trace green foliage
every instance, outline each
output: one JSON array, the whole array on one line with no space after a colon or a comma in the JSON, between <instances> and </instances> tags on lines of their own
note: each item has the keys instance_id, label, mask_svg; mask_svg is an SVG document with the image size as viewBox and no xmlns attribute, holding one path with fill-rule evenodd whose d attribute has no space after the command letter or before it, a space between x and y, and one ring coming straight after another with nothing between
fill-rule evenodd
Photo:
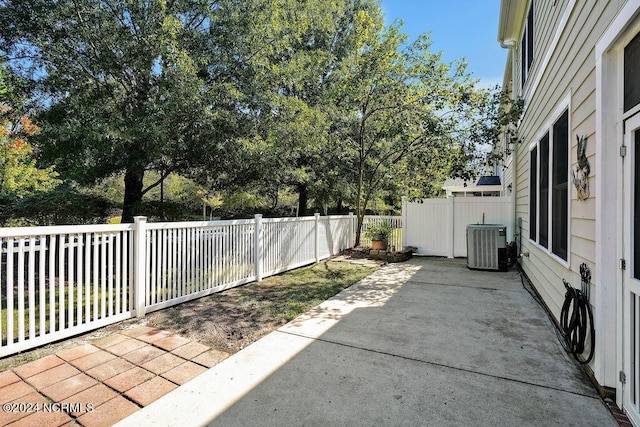
<instances>
[{"instance_id":1,"label":"green foliage","mask_svg":"<svg viewBox=\"0 0 640 427\"><path fill-rule=\"evenodd\" d=\"M170 174L164 178L163 183L152 188L143 195L142 203L156 202L160 203L161 200L179 205L189 212L196 212L201 211L204 201L205 189L191 179L175 174ZM88 190L88 193L105 197L110 201L117 204L123 200L125 190L124 185L124 174L120 173L102 179ZM160 180L161 174L155 171L146 172L143 182L144 187L149 187ZM141 211L142 214L147 215L145 211Z\"/></svg>"},{"instance_id":2,"label":"green foliage","mask_svg":"<svg viewBox=\"0 0 640 427\"><path fill-rule=\"evenodd\" d=\"M13 196L6 196L0 197L0 224L7 226L61 225L66 224L86 224L105 223L117 210L117 206L98 196L86 194L68 185L61 185L50 191L30 194L20 198Z\"/></svg>"},{"instance_id":3,"label":"green foliage","mask_svg":"<svg viewBox=\"0 0 640 427\"><path fill-rule=\"evenodd\" d=\"M353 183L358 224L356 240L358 245L364 215L372 201L388 191L395 191L411 197L432 195L437 193L442 182L449 176L468 176L479 144L497 144L502 126L510 122L498 107L500 98L493 97L490 91L477 88L477 81L467 72L464 60L449 64L442 62L442 53L432 53L429 35L421 35L411 43L401 31L400 23L385 27L379 10L360 11L355 18L356 48L340 65L336 72L338 82L332 94L337 107L333 118L336 131L335 150L344 152L344 164L348 165L350 176L349 182Z\"/></svg>"},{"instance_id":4,"label":"green foliage","mask_svg":"<svg viewBox=\"0 0 640 427\"><path fill-rule=\"evenodd\" d=\"M50 167L42 169L36 166L36 161L33 154L33 149L27 142L22 139L11 141L7 138L4 139L0 138L0 193L13 194L19 197L23 197L28 194L38 192L48 191L56 187L61 181L56 178L59 175Z\"/></svg>"},{"instance_id":5,"label":"green foliage","mask_svg":"<svg viewBox=\"0 0 640 427\"><path fill-rule=\"evenodd\" d=\"M291 194L297 194L299 214L309 213L311 206L324 212L356 210L358 218L358 239L365 211L391 211L400 207L400 196L419 197L438 195L443 181L450 176L469 176L478 162L478 146L496 146L502 131L513 133L521 112L521 103L509 103L508 95L479 88L462 61L443 63L441 53L432 53L428 34L411 41L402 32L401 24L385 25L379 3L374 0L185 0L167 1L64 0L53 2L29 0L18 2L0 2L0 51L8 55L13 75L21 76L33 99L40 101L37 119L43 131L32 138L36 152L55 167L65 180L95 187L93 194L123 204L122 221L131 221L135 213L161 218L199 214L203 203L224 216L248 216L254 211L291 212ZM489 157L495 161L505 153L494 150ZM9 89L0 81L0 96ZM26 167L35 167L35 163L21 162Z\"/></svg>"},{"instance_id":6,"label":"green foliage","mask_svg":"<svg viewBox=\"0 0 640 427\"><path fill-rule=\"evenodd\" d=\"M123 221L131 221L146 190L142 185L146 170L165 172L192 169L215 153L221 112L212 108L216 101L228 101L217 85L205 85L206 50L210 8L206 2L190 1L71 1L47 2L31 1L4 3L0 9L0 32L1 48L13 57L29 57L29 62L15 62L16 68L28 76L50 103L42 117L44 126L42 134L43 152L66 178L88 184L118 172L125 172L125 195L123 199Z\"/></svg>"},{"instance_id":7,"label":"green foliage","mask_svg":"<svg viewBox=\"0 0 640 427\"><path fill-rule=\"evenodd\" d=\"M40 128L31 122L29 118L20 114L19 109L14 106L18 101L11 88L6 81L5 74L2 64L0 64L0 194L11 195L22 197L29 193L51 190L61 182L56 178L58 175L52 167L40 168L36 165L35 149L26 139L36 135L40 132Z\"/></svg>"},{"instance_id":8,"label":"green foliage","mask_svg":"<svg viewBox=\"0 0 640 427\"><path fill-rule=\"evenodd\" d=\"M375 223L368 226L365 231L365 236L373 241L381 241L388 242L391 234L395 229L390 222L386 221L382 221Z\"/></svg>"},{"instance_id":9,"label":"green foliage","mask_svg":"<svg viewBox=\"0 0 640 427\"><path fill-rule=\"evenodd\" d=\"M240 18L228 13L221 18L222 27L233 24L236 29L241 28L247 42L233 48L236 56L244 59L243 64L253 78L246 90L252 126L250 133L241 139L243 156L239 162L231 184L240 187L258 187L275 202L279 202L278 194L287 189L298 193L298 213L302 215L309 212L307 204L312 200L316 207L324 207L342 198L347 190L341 168L339 152L333 151L331 128L335 106L329 95L336 80L335 70L352 49L355 39L352 31L354 16L358 11L376 8L373 1L279 0L265 5L263 1L245 1L243 10L249 18ZM250 54L243 49L249 49L255 53Z\"/></svg>"}]
</instances>

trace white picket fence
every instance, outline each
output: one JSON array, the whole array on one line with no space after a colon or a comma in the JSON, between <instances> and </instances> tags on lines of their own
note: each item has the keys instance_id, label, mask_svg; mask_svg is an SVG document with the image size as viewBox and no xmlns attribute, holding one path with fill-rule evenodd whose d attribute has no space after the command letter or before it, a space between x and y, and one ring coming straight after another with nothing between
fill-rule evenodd
<instances>
[{"instance_id":1,"label":"white picket fence","mask_svg":"<svg viewBox=\"0 0 640 427\"><path fill-rule=\"evenodd\" d=\"M313 217L277 219L264 219L259 215L250 220L170 223L147 223L144 217L137 218L134 224L110 225L0 228L0 357L55 341L129 318L203 296L324 259L352 246L354 235L355 219L354 215L321 217L317 214Z\"/></svg>"},{"instance_id":2,"label":"white picket fence","mask_svg":"<svg viewBox=\"0 0 640 427\"><path fill-rule=\"evenodd\" d=\"M135 225L121 225L69 226L0 229L1 260L0 271L0 357L93 329L131 317L132 242Z\"/></svg>"},{"instance_id":3,"label":"white picket fence","mask_svg":"<svg viewBox=\"0 0 640 427\"><path fill-rule=\"evenodd\" d=\"M325 259L353 245L356 221L354 216L316 216L311 217L264 219L259 215L249 220L167 223L147 223L145 218L137 218L135 224L15 228L0 228L0 357L38 346L193 299ZM512 199L508 197L427 199L417 203L403 201L403 216L365 216L360 244L370 245L364 234L370 225L383 221L391 223L394 228L389 243L391 247L416 246L420 255L466 256L466 224L499 223L507 225L508 240L513 240Z\"/></svg>"},{"instance_id":4,"label":"white picket fence","mask_svg":"<svg viewBox=\"0 0 640 427\"><path fill-rule=\"evenodd\" d=\"M514 232L513 219L513 204L511 197L451 197L446 199L425 199L417 201L411 201L403 200L402 217L403 229L403 242L405 246L416 246L418 255L457 257L467 257L466 236L466 227L470 224L504 224L507 228L507 241L512 241Z\"/></svg>"}]
</instances>

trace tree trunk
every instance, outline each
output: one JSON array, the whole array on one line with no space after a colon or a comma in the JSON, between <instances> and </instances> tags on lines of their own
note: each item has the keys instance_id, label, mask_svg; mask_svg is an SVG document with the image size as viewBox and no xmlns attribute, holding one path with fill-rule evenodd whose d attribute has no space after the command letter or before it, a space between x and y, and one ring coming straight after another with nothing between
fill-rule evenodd
<instances>
[{"instance_id":1,"label":"tree trunk","mask_svg":"<svg viewBox=\"0 0 640 427\"><path fill-rule=\"evenodd\" d=\"M308 189L306 184L298 184L297 187L299 195L298 206L298 216L300 217L306 215L308 207L307 208L308 200Z\"/></svg>"},{"instance_id":2,"label":"tree trunk","mask_svg":"<svg viewBox=\"0 0 640 427\"><path fill-rule=\"evenodd\" d=\"M144 167L138 166L131 166L127 168L124 179L125 183L125 189L122 213L122 223L132 223L135 215L139 214L140 204L143 194L143 189Z\"/></svg>"},{"instance_id":3,"label":"tree trunk","mask_svg":"<svg viewBox=\"0 0 640 427\"><path fill-rule=\"evenodd\" d=\"M165 172L161 171L161 179L162 179L160 183L160 216L163 221L166 220L164 213L164 177L163 179L164 173Z\"/></svg>"},{"instance_id":4,"label":"tree trunk","mask_svg":"<svg viewBox=\"0 0 640 427\"><path fill-rule=\"evenodd\" d=\"M357 214L356 217L357 221L356 228L356 232L355 247L356 247L360 246L361 234L364 216L364 215Z\"/></svg>"},{"instance_id":5,"label":"tree trunk","mask_svg":"<svg viewBox=\"0 0 640 427\"><path fill-rule=\"evenodd\" d=\"M355 243L356 247L360 245L361 236L361 232L364 214L364 209L365 209L362 205L362 200L364 168L364 163L361 159L358 174L358 180L356 198L356 209L357 223Z\"/></svg>"}]
</instances>

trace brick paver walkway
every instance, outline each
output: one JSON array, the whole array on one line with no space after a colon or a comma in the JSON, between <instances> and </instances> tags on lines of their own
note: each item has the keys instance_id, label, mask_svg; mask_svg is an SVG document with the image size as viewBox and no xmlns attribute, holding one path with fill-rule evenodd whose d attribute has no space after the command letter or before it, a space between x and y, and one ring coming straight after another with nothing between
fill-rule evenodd
<instances>
[{"instance_id":1,"label":"brick paver walkway","mask_svg":"<svg viewBox=\"0 0 640 427\"><path fill-rule=\"evenodd\" d=\"M227 354L168 332L147 327L139 327L134 329L122 331L77 347L70 348L0 373L0 425L21 426L58 426L62 425L109 426L156 400L226 358Z\"/></svg>"}]
</instances>

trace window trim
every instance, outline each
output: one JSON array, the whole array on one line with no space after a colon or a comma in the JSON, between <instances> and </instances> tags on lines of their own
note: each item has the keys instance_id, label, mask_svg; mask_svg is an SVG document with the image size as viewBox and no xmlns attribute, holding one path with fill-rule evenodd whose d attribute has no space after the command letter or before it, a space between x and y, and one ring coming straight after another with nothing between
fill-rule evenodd
<instances>
[{"instance_id":1,"label":"window trim","mask_svg":"<svg viewBox=\"0 0 640 427\"><path fill-rule=\"evenodd\" d=\"M564 267L569 268L571 261L571 212L572 190L570 175L572 164L572 157L571 153L572 145L571 133L572 127L571 120L572 112L570 100L572 95L569 92L557 105L553 112L539 129L529 147L529 169L531 166L531 154L534 148L538 148L537 153L537 167L540 168L540 154L539 143L548 133L549 137L549 164L547 173L549 178L548 209L547 213L549 226L548 233L548 248L539 244L540 230L540 216L539 212L540 204L540 180L538 171L538 176L536 224L536 235L534 240L529 234L527 241L534 246ZM567 259L565 260L553 252L552 211L553 211L552 190L551 182L553 171L553 146L554 142L553 133L553 128L556 123L566 111L568 115L568 142L567 183Z\"/></svg>"}]
</instances>

